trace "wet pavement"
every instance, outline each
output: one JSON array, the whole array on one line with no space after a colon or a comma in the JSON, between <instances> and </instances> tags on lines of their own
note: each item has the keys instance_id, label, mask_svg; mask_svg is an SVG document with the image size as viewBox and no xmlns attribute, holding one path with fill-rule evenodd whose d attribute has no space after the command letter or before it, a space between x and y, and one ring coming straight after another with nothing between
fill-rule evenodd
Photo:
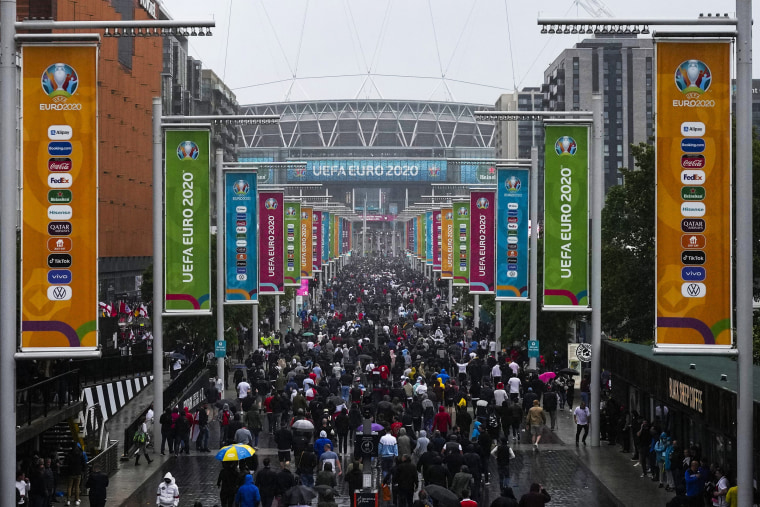
<instances>
[{"instance_id":1,"label":"wet pavement","mask_svg":"<svg viewBox=\"0 0 760 507\"><path fill-rule=\"evenodd\" d=\"M558 413L558 426L555 432L546 430L538 451L534 451L525 432L523 441L513 446L516 457L511 463L511 482L517 498L528 491L531 483L537 482L543 485L552 497L551 505L564 506L605 507L635 505L662 506L672 497L647 479L640 478L640 469L633 466L629 454L619 452L620 446L574 447L575 428L569 410ZM180 493L180 506L193 506L197 500L205 507L210 507L220 503L216 481L222 464L214 458L215 453L197 453L191 450L191 454L177 457L152 454L155 462L149 465L142 459L140 466L134 467L134 460L122 462L119 470L111 478L108 505L131 507L155 505L157 488L167 470L176 477ZM272 470L279 471L274 445L268 432L261 431L258 452L260 466L265 457L272 457ZM480 505L487 507L499 495L498 478L495 461L490 462L491 483L486 486ZM339 478L338 490L340 494L336 501L340 507L348 506L347 488ZM217 422L211 422L210 444L218 441ZM89 505L84 496L82 506Z\"/></svg>"}]
</instances>

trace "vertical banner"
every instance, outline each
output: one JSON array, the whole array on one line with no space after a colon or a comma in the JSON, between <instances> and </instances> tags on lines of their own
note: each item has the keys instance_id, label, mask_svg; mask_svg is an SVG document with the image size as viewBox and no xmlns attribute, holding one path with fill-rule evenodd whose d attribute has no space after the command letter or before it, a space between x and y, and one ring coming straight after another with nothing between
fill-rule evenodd
<instances>
[{"instance_id":1,"label":"vertical banner","mask_svg":"<svg viewBox=\"0 0 760 507\"><path fill-rule=\"evenodd\" d=\"M731 130L731 46L728 40L694 41L656 41L656 82L656 268L656 346L658 350L703 349L714 350L732 347L732 275Z\"/></svg>"},{"instance_id":2,"label":"vertical banner","mask_svg":"<svg viewBox=\"0 0 760 507\"><path fill-rule=\"evenodd\" d=\"M191 130L176 129L165 132L165 312L197 313L205 315L210 313L210 183L209 179L210 161L210 134L208 130Z\"/></svg>"},{"instance_id":3,"label":"vertical banner","mask_svg":"<svg viewBox=\"0 0 760 507\"><path fill-rule=\"evenodd\" d=\"M528 271L529 267L528 246L530 178L528 169L498 167L497 172L497 205L496 260L496 300L528 300Z\"/></svg>"},{"instance_id":4,"label":"vertical banner","mask_svg":"<svg viewBox=\"0 0 760 507\"><path fill-rule=\"evenodd\" d=\"M495 290L494 260L495 246L495 191L470 191L470 229L471 233L470 240L470 266L469 293L474 294L493 294Z\"/></svg>"},{"instance_id":5,"label":"vertical banner","mask_svg":"<svg viewBox=\"0 0 760 507\"><path fill-rule=\"evenodd\" d=\"M545 129L545 165L544 188L545 219L544 236L544 282L543 309L550 310L590 311L588 293L589 235L589 200L588 196L589 154L589 126L567 125L547 125Z\"/></svg>"},{"instance_id":6,"label":"vertical banner","mask_svg":"<svg viewBox=\"0 0 760 507\"><path fill-rule=\"evenodd\" d=\"M453 251L453 212L452 208L442 208L441 213L441 279L453 279L453 264L454 260Z\"/></svg>"},{"instance_id":7,"label":"vertical banner","mask_svg":"<svg viewBox=\"0 0 760 507\"><path fill-rule=\"evenodd\" d=\"M258 303L258 247L257 226L258 222L256 197L257 193L257 172L226 172L224 176L225 229L225 303Z\"/></svg>"},{"instance_id":8,"label":"vertical banner","mask_svg":"<svg viewBox=\"0 0 760 507\"><path fill-rule=\"evenodd\" d=\"M415 222L415 233L416 238L415 245L416 247L415 254L418 260L422 260L424 247L423 238L424 234L423 215L421 214L416 217Z\"/></svg>"},{"instance_id":9,"label":"vertical banner","mask_svg":"<svg viewBox=\"0 0 760 507\"><path fill-rule=\"evenodd\" d=\"M300 265L301 253L301 207L300 202L294 201L285 201L284 224L285 237L284 280L286 287L301 287L301 269Z\"/></svg>"},{"instance_id":10,"label":"vertical banner","mask_svg":"<svg viewBox=\"0 0 760 507\"><path fill-rule=\"evenodd\" d=\"M284 198L283 191L277 192L260 192L258 197L259 219L259 294L268 295L284 294L284 240L283 236L284 218Z\"/></svg>"},{"instance_id":11,"label":"vertical banner","mask_svg":"<svg viewBox=\"0 0 760 507\"><path fill-rule=\"evenodd\" d=\"M433 229L434 231L433 222L433 211L429 211L425 213L425 261L426 265L433 266Z\"/></svg>"},{"instance_id":12,"label":"vertical banner","mask_svg":"<svg viewBox=\"0 0 760 507\"><path fill-rule=\"evenodd\" d=\"M344 245L345 223L343 218L339 216L338 221L338 235L336 243L337 247L336 252L336 256L340 256L345 252L343 251Z\"/></svg>"},{"instance_id":13,"label":"vertical banner","mask_svg":"<svg viewBox=\"0 0 760 507\"><path fill-rule=\"evenodd\" d=\"M313 263L313 273L322 273L323 257L323 233L322 220L323 222L322 212L318 210L314 210L312 214L312 233L313 255L312 259Z\"/></svg>"},{"instance_id":14,"label":"vertical banner","mask_svg":"<svg viewBox=\"0 0 760 507\"><path fill-rule=\"evenodd\" d=\"M301 218L300 222L301 230L301 255L300 266L302 279L313 279L314 267L313 258L314 254L313 231L313 207L301 206Z\"/></svg>"},{"instance_id":15,"label":"vertical banner","mask_svg":"<svg viewBox=\"0 0 760 507\"><path fill-rule=\"evenodd\" d=\"M23 117L22 148L23 178L21 240L21 271L20 288L22 352L54 352L64 358L98 349L98 235L97 72L98 50L96 45L58 43L54 45L23 45L22 104ZM15 319L17 315L6 315L2 318ZM15 293L3 295L15 299ZM6 82L3 86L16 86Z\"/></svg>"},{"instance_id":16,"label":"vertical banner","mask_svg":"<svg viewBox=\"0 0 760 507\"><path fill-rule=\"evenodd\" d=\"M454 225L453 246L454 253L453 280L453 285L462 286L469 286L470 244L470 202L457 202L453 204L453 221Z\"/></svg>"},{"instance_id":17,"label":"vertical banner","mask_svg":"<svg viewBox=\"0 0 760 507\"><path fill-rule=\"evenodd\" d=\"M433 262L433 271L440 272L442 267L441 252L441 226L442 222L441 209L433 210L432 236Z\"/></svg>"},{"instance_id":18,"label":"vertical banner","mask_svg":"<svg viewBox=\"0 0 760 507\"><path fill-rule=\"evenodd\" d=\"M330 213L326 211L322 211L322 246L323 244L322 263L323 265L327 265L330 260Z\"/></svg>"}]
</instances>

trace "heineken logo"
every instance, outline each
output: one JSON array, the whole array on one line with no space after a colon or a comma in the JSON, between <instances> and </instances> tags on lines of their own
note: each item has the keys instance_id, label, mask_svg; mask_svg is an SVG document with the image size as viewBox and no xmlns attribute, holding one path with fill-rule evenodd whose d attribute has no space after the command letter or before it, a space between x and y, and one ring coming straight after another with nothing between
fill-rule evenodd
<instances>
[{"instance_id":1,"label":"heineken logo","mask_svg":"<svg viewBox=\"0 0 760 507\"><path fill-rule=\"evenodd\" d=\"M699 201L704 200L706 193L705 187L691 186L686 186L681 188L682 199L685 201Z\"/></svg>"}]
</instances>

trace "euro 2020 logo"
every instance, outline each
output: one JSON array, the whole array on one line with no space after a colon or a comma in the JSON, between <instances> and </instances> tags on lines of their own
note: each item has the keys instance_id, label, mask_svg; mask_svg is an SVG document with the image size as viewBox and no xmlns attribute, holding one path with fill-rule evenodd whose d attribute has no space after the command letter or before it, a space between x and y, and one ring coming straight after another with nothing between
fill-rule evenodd
<instances>
[{"instance_id":1,"label":"euro 2020 logo","mask_svg":"<svg viewBox=\"0 0 760 507\"><path fill-rule=\"evenodd\" d=\"M180 160L196 160L199 156L199 149L196 143L186 140L179 144L177 148L177 155Z\"/></svg>"},{"instance_id":2,"label":"euro 2020 logo","mask_svg":"<svg viewBox=\"0 0 760 507\"><path fill-rule=\"evenodd\" d=\"M577 148L577 144L575 140L571 137L567 136L561 136L555 143L555 151L557 155L564 156L572 156L576 154Z\"/></svg>"},{"instance_id":3,"label":"euro 2020 logo","mask_svg":"<svg viewBox=\"0 0 760 507\"><path fill-rule=\"evenodd\" d=\"M675 83L678 89L689 99L696 99L709 89L711 82L711 72L708 66L702 61L693 59L682 62L675 71Z\"/></svg>"},{"instance_id":4,"label":"euro 2020 logo","mask_svg":"<svg viewBox=\"0 0 760 507\"><path fill-rule=\"evenodd\" d=\"M484 197L480 197L476 202L476 207L483 210L488 209L490 204L488 199Z\"/></svg>"},{"instance_id":5,"label":"euro 2020 logo","mask_svg":"<svg viewBox=\"0 0 760 507\"><path fill-rule=\"evenodd\" d=\"M270 198L266 200L264 205L266 210L276 210L278 206L278 201L274 198Z\"/></svg>"},{"instance_id":6,"label":"euro 2020 logo","mask_svg":"<svg viewBox=\"0 0 760 507\"><path fill-rule=\"evenodd\" d=\"M78 90L78 77L77 73L70 65L63 63L56 63L49 66L43 73L41 79L41 84L44 92L55 102L61 102L65 101L73 95Z\"/></svg>"},{"instance_id":7,"label":"euro 2020 logo","mask_svg":"<svg viewBox=\"0 0 760 507\"><path fill-rule=\"evenodd\" d=\"M294 207L290 206L286 208L286 210L285 215L291 217L296 216L296 211Z\"/></svg>"},{"instance_id":8,"label":"euro 2020 logo","mask_svg":"<svg viewBox=\"0 0 760 507\"><path fill-rule=\"evenodd\" d=\"M468 210L466 207L462 207L458 208L458 216L462 217L466 217L469 215Z\"/></svg>"},{"instance_id":9,"label":"euro 2020 logo","mask_svg":"<svg viewBox=\"0 0 760 507\"><path fill-rule=\"evenodd\" d=\"M248 182L244 180L237 180L233 185L233 192L237 195L246 195L249 193L250 187Z\"/></svg>"},{"instance_id":10,"label":"euro 2020 logo","mask_svg":"<svg viewBox=\"0 0 760 507\"><path fill-rule=\"evenodd\" d=\"M508 178L505 182L505 186L507 191L512 192L518 192L521 188L521 183L520 179L513 175Z\"/></svg>"}]
</instances>

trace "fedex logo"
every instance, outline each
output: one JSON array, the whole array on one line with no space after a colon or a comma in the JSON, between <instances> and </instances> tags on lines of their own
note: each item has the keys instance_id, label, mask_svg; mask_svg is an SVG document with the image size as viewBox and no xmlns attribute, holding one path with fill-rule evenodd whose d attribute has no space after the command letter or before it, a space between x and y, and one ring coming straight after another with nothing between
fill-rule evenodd
<instances>
[{"instance_id":1,"label":"fedex logo","mask_svg":"<svg viewBox=\"0 0 760 507\"><path fill-rule=\"evenodd\" d=\"M685 170L681 172L681 184L702 185L705 183L706 175L704 171L700 170Z\"/></svg>"}]
</instances>

